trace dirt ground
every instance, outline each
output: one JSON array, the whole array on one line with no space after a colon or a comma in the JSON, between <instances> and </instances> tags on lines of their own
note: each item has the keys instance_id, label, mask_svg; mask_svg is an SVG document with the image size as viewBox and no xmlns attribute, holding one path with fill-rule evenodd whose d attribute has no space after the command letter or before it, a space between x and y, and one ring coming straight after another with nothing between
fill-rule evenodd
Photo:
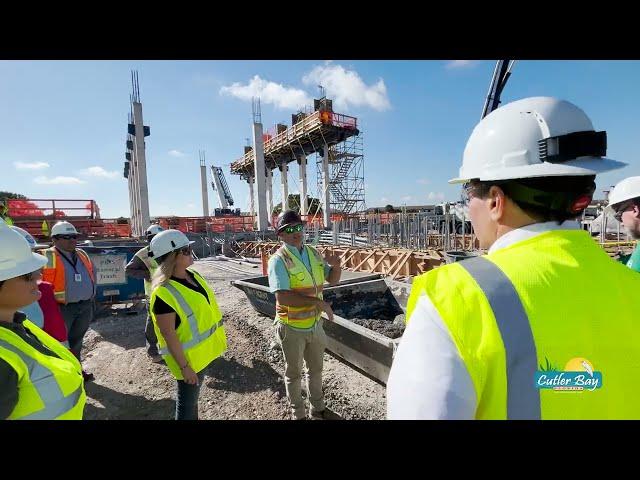
<instances>
[{"instance_id":1,"label":"dirt ground","mask_svg":"<svg viewBox=\"0 0 640 480\"><path fill-rule=\"evenodd\" d=\"M224 356L214 361L207 371L200 394L199 415L201 419L288 419L289 415L282 374L284 369L281 353L274 345L272 320L257 313L252 307L242 291L230 285L231 280L253 275L261 275L258 267L211 259L196 261L195 268L209 281L223 314L228 341L228 350ZM173 419L175 406L175 381L164 364L153 364L146 355L144 332L145 312L132 315L121 313L115 314L113 309L111 314L99 317L91 326L84 339L83 362L85 369L95 375L95 381L86 385L88 399L85 411L85 419ZM336 418L349 419L384 419L386 405L385 388L325 353L323 384L327 406L336 414Z\"/></svg>"}]
</instances>

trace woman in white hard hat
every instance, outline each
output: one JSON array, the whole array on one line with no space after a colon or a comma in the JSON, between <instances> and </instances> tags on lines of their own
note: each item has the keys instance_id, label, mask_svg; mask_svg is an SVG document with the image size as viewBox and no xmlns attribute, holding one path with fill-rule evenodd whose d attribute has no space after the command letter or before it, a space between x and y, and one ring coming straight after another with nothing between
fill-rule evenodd
<instances>
[{"instance_id":1,"label":"woman in white hard hat","mask_svg":"<svg viewBox=\"0 0 640 480\"><path fill-rule=\"evenodd\" d=\"M149 254L159 265L152 279L152 291L150 301L150 311L158 341L159 351L171 372L177 380L176 420L198 419L198 395L206 367L226 351L227 345L221 314L213 292L203 277L191 267L193 261L190 240L179 230L166 230L157 234L151 241Z\"/></svg>"},{"instance_id":2,"label":"woman in white hard hat","mask_svg":"<svg viewBox=\"0 0 640 480\"><path fill-rule=\"evenodd\" d=\"M640 385L628 380L640 377L640 324L637 320L640 298L627 293L640 290L640 276L611 259L575 220L591 202L596 175L626 165L606 158L606 132L595 130L588 116L572 103L548 97L534 97L503 105L481 120L468 140L459 177L450 183L465 183L471 221L482 248L488 248L488 254L440 267L414 278L407 306L407 327L399 344L387 383L387 416L392 419L571 419L640 418L640 403L629 400L640 397Z\"/></svg>"},{"instance_id":3,"label":"woman in white hard hat","mask_svg":"<svg viewBox=\"0 0 640 480\"><path fill-rule=\"evenodd\" d=\"M26 240L18 233L2 224L0 228L0 419L81 419L86 399L81 366L76 357L56 340L35 325L19 310L40 298L37 282L41 277L41 270L47 261L45 257L32 252Z\"/></svg>"},{"instance_id":4,"label":"woman in white hard hat","mask_svg":"<svg viewBox=\"0 0 640 480\"><path fill-rule=\"evenodd\" d=\"M640 176L635 176L624 179L616 185L609 195L609 208L614 211L614 216L617 221L622 223L633 239L640 240ZM617 259L636 272L640 272L640 244L639 242L631 255L622 255Z\"/></svg>"}]
</instances>

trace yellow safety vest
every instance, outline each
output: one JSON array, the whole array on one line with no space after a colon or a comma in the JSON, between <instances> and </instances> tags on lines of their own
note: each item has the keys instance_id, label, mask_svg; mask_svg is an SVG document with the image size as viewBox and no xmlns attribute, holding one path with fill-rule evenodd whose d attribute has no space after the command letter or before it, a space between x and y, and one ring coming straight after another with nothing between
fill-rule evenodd
<instances>
[{"instance_id":1,"label":"yellow safety vest","mask_svg":"<svg viewBox=\"0 0 640 480\"><path fill-rule=\"evenodd\" d=\"M179 365L168 350L166 341L158 326L156 316L153 312L155 301L159 297L175 310L181 321L176 331L176 335L182 346L186 358L191 368L197 373L204 369L215 359L222 355L227 350L227 342L221 312L217 304L214 293L197 271L187 269L193 273L196 280L204 289L208 295L211 304L199 293L186 287L178 282L172 280L152 291L150 302L150 312L158 342L159 352L176 379L180 380L184 378Z\"/></svg>"},{"instance_id":2,"label":"yellow safety vest","mask_svg":"<svg viewBox=\"0 0 640 480\"><path fill-rule=\"evenodd\" d=\"M302 261L290 253L284 244L273 254L283 261L289 277L291 290L306 296L323 299L323 285L325 280L324 269L324 261L318 250L305 244L311 267L311 273ZM276 301L276 320L296 328L305 329L313 327L321 315L321 311L313 304L301 307L297 307L281 304Z\"/></svg>"},{"instance_id":3,"label":"yellow safety vest","mask_svg":"<svg viewBox=\"0 0 640 480\"><path fill-rule=\"evenodd\" d=\"M148 256L149 251L149 247L147 246L140 249L135 255L145 264L149 271L151 279L158 268L158 264L155 259ZM146 296L150 298L152 286L151 288L152 281L144 279L144 288Z\"/></svg>"},{"instance_id":4,"label":"yellow safety vest","mask_svg":"<svg viewBox=\"0 0 640 480\"><path fill-rule=\"evenodd\" d=\"M446 325L472 379L477 397L476 419L640 419L640 403L631 400L640 395L637 379L640 375L640 298L628 292L640 292L640 275L613 261L583 230L558 230L544 233L483 256L440 267L415 278L407 306L408 322L421 294L427 294ZM586 378L595 377L582 367L575 367L586 360L601 377L600 388L572 391L539 388L539 375L558 378L553 372L581 371Z\"/></svg>"},{"instance_id":5,"label":"yellow safety vest","mask_svg":"<svg viewBox=\"0 0 640 480\"><path fill-rule=\"evenodd\" d=\"M59 342L28 320L22 324L60 358L45 355L30 345L14 332L6 328L0 328L0 358L12 366L18 376L18 402L8 419L37 420L78 420L82 419L86 397L81 365L76 357Z\"/></svg>"}]
</instances>

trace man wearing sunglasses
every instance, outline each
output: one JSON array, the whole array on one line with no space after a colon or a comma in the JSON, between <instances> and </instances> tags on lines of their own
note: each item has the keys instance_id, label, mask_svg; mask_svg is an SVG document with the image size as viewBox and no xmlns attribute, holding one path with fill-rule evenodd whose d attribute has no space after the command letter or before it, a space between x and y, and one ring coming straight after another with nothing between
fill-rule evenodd
<instances>
[{"instance_id":1,"label":"man wearing sunglasses","mask_svg":"<svg viewBox=\"0 0 640 480\"><path fill-rule=\"evenodd\" d=\"M93 318L95 290L94 267L87 253L80 249L76 248L78 232L70 222L60 221L53 226L51 230L53 246L48 249L42 251L48 261L43 271L43 280L53 284L55 298L58 303L68 331L68 339L71 352L80 360L83 338L86 333ZM82 370L86 382L94 379L93 375Z\"/></svg>"},{"instance_id":2,"label":"man wearing sunglasses","mask_svg":"<svg viewBox=\"0 0 640 480\"><path fill-rule=\"evenodd\" d=\"M331 285L336 285L341 277L340 260L334 256L323 258L317 250L310 246L304 244L304 225L299 215L294 210L287 210L278 217L277 232L283 244L269 260L269 287L276 297L276 337L282 348L285 362L285 386L294 419L306 419L306 411L302 396L301 382L304 362L307 368L307 388L311 418L324 420L326 411L322 389L322 380L323 358L326 345L326 339L322 324L322 312L326 313L328 319L333 321L333 312L330 305L323 300L322 292L325 279Z\"/></svg>"},{"instance_id":3,"label":"man wearing sunglasses","mask_svg":"<svg viewBox=\"0 0 640 480\"><path fill-rule=\"evenodd\" d=\"M640 176L633 176L625 179L618 183L610 193L609 198L609 206L614 212L614 216L618 222L621 222L633 239L640 240ZM640 272L640 243L638 243L632 254L619 256L618 260L636 272Z\"/></svg>"}]
</instances>

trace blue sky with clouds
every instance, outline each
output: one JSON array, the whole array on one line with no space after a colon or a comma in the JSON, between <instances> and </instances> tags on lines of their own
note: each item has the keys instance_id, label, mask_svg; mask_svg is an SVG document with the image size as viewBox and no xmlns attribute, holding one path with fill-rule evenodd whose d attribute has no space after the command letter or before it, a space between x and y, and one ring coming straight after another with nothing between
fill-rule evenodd
<instances>
[{"instance_id":1,"label":"blue sky with clouds","mask_svg":"<svg viewBox=\"0 0 640 480\"><path fill-rule=\"evenodd\" d=\"M357 116L364 138L366 198L368 206L434 203L442 199L456 200L461 189L446 182L457 173L466 141L479 118L495 63L490 61L260 61L0 61L0 189L22 193L31 198L63 198L96 199L104 217L129 216L127 182L122 176L131 69L138 69L145 124L151 126L151 136L146 139L151 215L201 215L198 150L205 150L207 163L222 166L238 207L248 208L248 184L229 174L229 164L241 155L246 138L251 136L251 95L260 95L265 130L279 122L290 123L291 113L318 95L318 84L325 86L337 112ZM555 61L517 61L502 97L504 102L535 95L557 96L576 103L590 115L596 129L608 131L609 156L629 163L629 167L603 175L598 181L598 191L628 176L639 174L638 120L640 61ZM297 167L291 163L289 176L290 190L297 191ZM279 174L274 171L274 202L280 201ZM315 168L309 170L311 194L316 194ZM210 207L218 206L210 189Z\"/></svg>"}]
</instances>

